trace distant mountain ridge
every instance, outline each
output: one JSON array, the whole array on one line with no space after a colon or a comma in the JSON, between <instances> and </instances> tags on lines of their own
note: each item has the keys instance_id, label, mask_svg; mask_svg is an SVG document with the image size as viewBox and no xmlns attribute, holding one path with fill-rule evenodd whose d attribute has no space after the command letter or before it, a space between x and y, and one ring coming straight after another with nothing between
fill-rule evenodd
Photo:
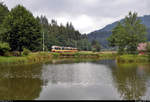
<instances>
[{"instance_id":1,"label":"distant mountain ridge","mask_svg":"<svg viewBox=\"0 0 150 102\"><path fill-rule=\"evenodd\" d=\"M106 26L103 28L99 30L94 31L90 33L87 35L90 42L91 41L94 39L98 41L99 41L99 42L104 48L108 48L108 44L107 39L111 34L112 29L116 26L119 21L122 22L123 22L124 19L122 19ZM147 37L149 42L150 40L150 15L146 15L142 17L137 17L140 19L141 19L142 22L141 23L145 25L147 28L148 35L147 33Z\"/></svg>"}]
</instances>

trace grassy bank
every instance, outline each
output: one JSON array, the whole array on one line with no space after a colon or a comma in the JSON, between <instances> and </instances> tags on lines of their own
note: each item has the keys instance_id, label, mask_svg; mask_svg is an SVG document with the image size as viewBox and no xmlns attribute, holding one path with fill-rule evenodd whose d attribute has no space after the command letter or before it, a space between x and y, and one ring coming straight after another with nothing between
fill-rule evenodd
<instances>
[{"instance_id":1,"label":"grassy bank","mask_svg":"<svg viewBox=\"0 0 150 102\"><path fill-rule=\"evenodd\" d=\"M117 52L106 51L108 52L104 51L106 52L101 52L99 53L99 57L102 59L116 59L117 55L118 56Z\"/></svg>"},{"instance_id":2,"label":"grassy bank","mask_svg":"<svg viewBox=\"0 0 150 102\"><path fill-rule=\"evenodd\" d=\"M41 52L36 52L38 53L32 53L27 56L23 56L17 57L13 56L7 57L2 57L1 55L0 60L0 65L7 65L11 64L15 65L26 64L33 64L40 63L48 61L52 59L52 55L48 53L44 52L45 53Z\"/></svg>"},{"instance_id":3,"label":"grassy bank","mask_svg":"<svg viewBox=\"0 0 150 102\"><path fill-rule=\"evenodd\" d=\"M30 54L26 56L14 57L15 56L6 57L0 56L0 65L7 65L11 64L15 65L28 64L33 64L47 62L52 62L52 60L59 59L59 60L64 59L64 58L69 60L69 58L71 58L75 60L75 61L86 60L88 59L89 61L97 59L112 59L116 57L118 55L113 53L109 53L105 52L107 53L102 52L98 53L99 52L82 51L81 52L73 53L52 53L44 52L30 53Z\"/></svg>"},{"instance_id":4,"label":"grassy bank","mask_svg":"<svg viewBox=\"0 0 150 102\"><path fill-rule=\"evenodd\" d=\"M117 60L118 63L149 63L150 62L150 58L146 55L120 55L122 56L117 56L116 60Z\"/></svg>"},{"instance_id":5,"label":"grassy bank","mask_svg":"<svg viewBox=\"0 0 150 102\"><path fill-rule=\"evenodd\" d=\"M91 52L77 52L75 53L52 53L52 56L56 58L99 58L99 54Z\"/></svg>"},{"instance_id":6,"label":"grassy bank","mask_svg":"<svg viewBox=\"0 0 150 102\"><path fill-rule=\"evenodd\" d=\"M116 59L118 63L149 63L150 61L149 57L145 55L123 55L119 56L116 52L94 52L80 51L82 52L72 53L54 53L42 52L30 53L29 55L25 56L16 57L12 56L10 57L6 57L0 56L0 65L11 65L9 64L17 65L28 64L32 64L50 62L54 63L65 61L63 62L67 62L69 60L76 61L74 62L87 61L101 60L106 59Z\"/></svg>"}]
</instances>

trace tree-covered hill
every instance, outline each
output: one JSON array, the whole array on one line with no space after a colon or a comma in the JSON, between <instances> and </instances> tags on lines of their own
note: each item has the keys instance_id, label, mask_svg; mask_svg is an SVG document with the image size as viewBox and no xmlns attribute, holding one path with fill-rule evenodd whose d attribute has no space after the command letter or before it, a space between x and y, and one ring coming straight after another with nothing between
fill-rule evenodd
<instances>
[{"instance_id":1,"label":"tree-covered hill","mask_svg":"<svg viewBox=\"0 0 150 102\"><path fill-rule=\"evenodd\" d=\"M108 48L108 44L107 39L112 33L111 32L113 28L117 25L119 21L117 21L113 23L108 25L101 29L90 33L88 34L88 38L91 43L94 39L98 41L99 41L99 42L103 47L104 48ZM144 24L147 28L147 33L148 31L147 38L149 42L150 40L150 15L146 15L142 17L138 17L142 20L142 24ZM120 22L123 22L124 19L121 19Z\"/></svg>"},{"instance_id":2,"label":"tree-covered hill","mask_svg":"<svg viewBox=\"0 0 150 102\"><path fill-rule=\"evenodd\" d=\"M72 23L69 23L69 22L65 25L59 24L61 25L58 25L56 20L52 19L50 23L49 23L47 18L44 16L40 16L42 17L37 17L37 18L41 24L42 28L42 33L44 33L45 45L45 49L49 50L52 48L50 47L54 45L61 46L66 46L75 47L81 50L89 50L91 49L91 45L89 41L88 40L87 35L81 35L81 33L73 27Z\"/></svg>"}]
</instances>

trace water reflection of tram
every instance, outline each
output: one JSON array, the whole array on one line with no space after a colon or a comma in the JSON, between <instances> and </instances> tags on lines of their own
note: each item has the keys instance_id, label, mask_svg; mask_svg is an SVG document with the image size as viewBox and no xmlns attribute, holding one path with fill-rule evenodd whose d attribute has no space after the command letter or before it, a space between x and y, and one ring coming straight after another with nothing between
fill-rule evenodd
<instances>
[{"instance_id":1,"label":"water reflection of tram","mask_svg":"<svg viewBox=\"0 0 150 102\"><path fill-rule=\"evenodd\" d=\"M77 52L79 50L76 48L70 47L66 47L56 46L52 46L52 50L50 51L55 52L61 52L59 53L64 52Z\"/></svg>"}]
</instances>

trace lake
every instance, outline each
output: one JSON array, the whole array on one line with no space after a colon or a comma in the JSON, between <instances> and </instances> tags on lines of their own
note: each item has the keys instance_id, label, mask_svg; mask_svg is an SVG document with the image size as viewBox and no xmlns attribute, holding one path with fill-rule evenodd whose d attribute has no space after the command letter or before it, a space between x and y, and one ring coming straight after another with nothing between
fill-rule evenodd
<instances>
[{"instance_id":1,"label":"lake","mask_svg":"<svg viewBox=\"0 0 150 102\"><path fill-rule=\"evenodd\" d=\"M146 100L150 100L150 64L118 64L113 60L95 60L97 61L76 62L70 61L68 62L64 61L57 63L55 60L55 63L50 63L35 65L13 66L0 66L0 100L120 100L124 99L131 100L140 100L138 99Z\"/></svg>"}]
</instances>

